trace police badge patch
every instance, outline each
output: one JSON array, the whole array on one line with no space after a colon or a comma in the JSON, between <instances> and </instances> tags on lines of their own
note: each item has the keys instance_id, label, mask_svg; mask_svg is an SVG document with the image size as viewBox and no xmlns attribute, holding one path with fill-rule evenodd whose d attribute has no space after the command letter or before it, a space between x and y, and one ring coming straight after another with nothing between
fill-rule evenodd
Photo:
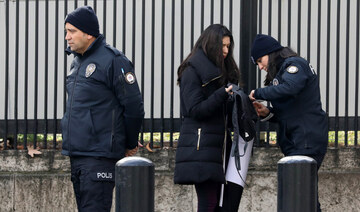
<instances>
[{"instance_id":1,"label":"police badge patch","mask_svg":"<svg viewBox=\"0 0 360 212\"><path fill-rule=\"evenodd\" d=\"M127 72L129 73L126 73L125 79L128 84L133 84L135 81L135 75L131 72Z\"/></svg>"},{"instance_id":2,"label":"police badge patch","mask_svg":"<svg viewBox=\"0 0 360 212\"><path fill-rule=\"evenodd\" d=\"M275 80L274 78L272 84L275 86L277 86L279 83L278 79L275 78Z\"/></svg>"},{"instance_id":3,"label":"police badge patch","mask_svg":"<svg viewBox=\"0 0 360 212\"><path fill-rule=\"evenodd\" d=\"M92 63L90 63L87 67L86 69L85 76L87 78L91 76L96 69L96 65Z\"/></svg>"},{"instance_id":4,"label":"police badge patch","mask_svg":"<svg viewBox=\"0 0 360 212\"><path fill-rule=\"evenodd\" d=\"M293 74L298 72L298 68L295 66L290 66L287 68L287 72Z\"/></svg>"}]
</instances>

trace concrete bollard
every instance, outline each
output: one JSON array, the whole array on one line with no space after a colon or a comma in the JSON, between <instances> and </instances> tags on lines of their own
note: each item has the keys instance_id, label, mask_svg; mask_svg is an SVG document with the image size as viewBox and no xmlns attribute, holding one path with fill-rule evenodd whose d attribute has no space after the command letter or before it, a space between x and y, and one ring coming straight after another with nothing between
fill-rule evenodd
<instances>
[{"instance_id":1,"label":"concrete bollard","mask_svg":"<svg viewBox=\"0 0 360 212\"><path fill-rule=\"evenodd\" d=\"M317 209L317 198L316 194L317 190L317 163L313 158L305 156L289 156L281 159L278 163L278 202L277 204L278 212L304 212L302 211L311 212L315 212Z\"/></svg>"},{"instance_id":2,"label":"concrete bollard","mask_svg":"<svg viewBox=\"0 0 360 212\"><path fill-rule=\"evenodd\" d=\"M115 172L116 198L116 205L115 203L116 212L154 212L154 167L153 163L149 160L145 158L139 157L127 157L120 160L116 163Z\"/></svg>"}]
</instances>

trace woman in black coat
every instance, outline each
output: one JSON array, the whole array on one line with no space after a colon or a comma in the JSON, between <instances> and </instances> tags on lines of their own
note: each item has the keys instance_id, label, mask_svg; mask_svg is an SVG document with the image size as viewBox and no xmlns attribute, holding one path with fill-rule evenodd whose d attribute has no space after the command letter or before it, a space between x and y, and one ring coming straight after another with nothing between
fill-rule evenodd
<instances>
[{"instance_id":1,"label":"woman in black coat","mask_svg":"<svg viewBox=\"0 0 360 212\"><path fill-rule=\"evenodd\" d=\"M182 122L176 155L176 160L174 178L175 184L194 184L198 198L198 211L215 211L219 210L218 205L219 201L221 184L225 183L224 156L224 150L227 142L231 142L228 130L228 125L231 112L228 108L228 94L233 87L225 87L229 82L237 84L239 80L239 70L233 58L233 50L234 44L232 34L225 26L218 24L214 24L209 26L200 36L188 57L184 60L178 69L178 83L180 87L180 98ZM238 199L236 211L239 203L242 191L242 187L234 184Z\"/></svg>"}]
</instances>

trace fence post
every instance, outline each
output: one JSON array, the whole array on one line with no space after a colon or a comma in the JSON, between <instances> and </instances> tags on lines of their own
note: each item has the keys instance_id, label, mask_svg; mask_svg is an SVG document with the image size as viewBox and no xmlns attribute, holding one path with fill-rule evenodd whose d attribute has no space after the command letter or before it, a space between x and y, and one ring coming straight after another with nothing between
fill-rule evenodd
<instances>
[{"instance_id":1,"label":"fence post","mask_svg":"<svg viewBox=\"0 0 360 212\"><path fill-rule=\"evenodd\" d=\"M126 157L120 160L116 163L115 172L116 196L116 212L154 212L154 167L153 163L149 160L145 158L139 157L133 156L135 157Z\"/></svg>"},{"instance_id":2,"label":"fence post","mask_svg":"<svg viewBox=\"0 0 360 212\"><path fill-rule=\"evenodd\" d=\"M236 45L240 46L240 53L239 68L241 72L241 76L243 80L242 80L244 84L243 89L245 93L250 93L251 90L256 88L256 69L255 65L251 62L250 58L251 54L250 53L252 45L253 40L257 33L257 19L258 15L257 13L258 9L257 4L258 1L241 0L240 13L241 18L240 19L240 41L238 45L236 42Z\"/></svg>"},{"instance_id":3,"label":"fence post","mask_svg":"<svg viewBox=\"0 0 360 212\"><path fill-rule=\"evenodd\" d=\"M309 157L305 156L289 156L281 159L278 163L278 208L277 212L300 212L304 211L311 212L315 212L317 209L317 198L316 194L317 188L317 164L315 160Z\"/></svg>"}]
</instances>

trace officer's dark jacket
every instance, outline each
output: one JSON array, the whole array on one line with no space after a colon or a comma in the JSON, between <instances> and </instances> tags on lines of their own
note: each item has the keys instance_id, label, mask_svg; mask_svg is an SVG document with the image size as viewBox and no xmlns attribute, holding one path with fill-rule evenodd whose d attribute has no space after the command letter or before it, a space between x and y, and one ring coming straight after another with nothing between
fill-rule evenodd
<instances>
[{"instance_id":1,"label":"officer's dark jacket","mask_svg":"<svg viewBox=\"0 0 360 212\"><path fill-rule=\"evenodd\" d=\"M221 76L220 69L215 66L207 57L200 48L189 60L189 65L183 72L180 83L180 95L181 113L183 119L176 154L175 165L174 182L180 184L191 184L204 182L208 180L215 182L225 182L223 167L223 157L222 157L224 142L226 142L225 135L225 107L228 97L224 86L220 85L219 80Z\"/></svg>"},{"instance_id":2,"label":"officer's dark jacket","mask_svg":"<svg viewBox=\"0 0 360 212\"><path fill-rule=\"evenodd\" d=\"M119 159L124 157L125 149L132 149L137 146L139 130L144 116L143 102L134 73L133 65L120 51L106 44L104 37L101 34L91 45L83 55L80 55L67 49L68 53L73 53L75 57L72 63L70 72L66 79L66 86L68 97L66 107L66 112L61 122L63 139L62 150L62 154L70 156L95 156Z\"/></svg>"},{"instance_id":3,"label":"officer's dark jacket","mask_svg":"<svg viewBox=\"0 0 360 212\"><path fill-rule=\"evenodd\" d=\"M282 151L286 155L301 154L308 155L323 154L326 152L328 139L328 127L326 114L322 109L320 97L320 92L318 78L314 70L306 60L300 57L291 57L284 60L280 67L279 71L270 86L262 88L256 89L254 95L255 99L261 99L271 101L272 107L270 110L275 116L271 120L279 122L278 139Z\"/></svg>"}]
</instances>

